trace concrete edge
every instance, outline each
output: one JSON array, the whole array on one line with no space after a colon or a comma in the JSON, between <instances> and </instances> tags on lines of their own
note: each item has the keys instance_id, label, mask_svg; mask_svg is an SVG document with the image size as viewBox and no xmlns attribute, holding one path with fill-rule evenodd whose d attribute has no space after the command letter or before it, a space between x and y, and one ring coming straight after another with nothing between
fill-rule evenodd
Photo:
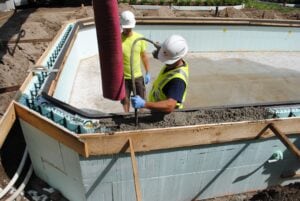
<instances>
[{"instance_id":1,"label":"concrete edge","mask_svg":"<svg viewBox=\"0 0 300 201\"><path fill-rule=\"evenodd\" d=\"M217 6L175 6L171 5L173 6L164 6L169 8L172 10L187 11L200 11L215 10ZM157 10L161 8L163 6L155 5L132 5L133 8L140 10ZM218 6L219 11L220 10L223 10L227 8L243 9L246 6L243 4L239 5L231 6Z\"/></svg>"}]
</instances>

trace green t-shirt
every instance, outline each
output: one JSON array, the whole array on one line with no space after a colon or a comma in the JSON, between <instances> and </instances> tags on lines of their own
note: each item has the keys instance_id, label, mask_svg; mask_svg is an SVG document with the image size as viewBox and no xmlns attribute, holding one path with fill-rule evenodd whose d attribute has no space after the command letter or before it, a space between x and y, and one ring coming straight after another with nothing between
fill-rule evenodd
<instances>
[{"instance_id":1,"label":"green t-shirt","mask_svg":"<svg viewBox=\"0 0 300 201\"><path fill-rule=\"evenodd\" d=\"M131 79L130 60L131 48L134 41L138 38L142 37L144 36L138 33L134 32L133 32L131 36L127 37L122 34L122 44L123 54L124 74L124 78L127 79ZM134 77L139 77L143 75L142 73L141 66L141 58L140 54L146 50L147 46L145 41L144 40L140 40L135 44L133 61L133 65Z\"/></svg>"}]
</instances>

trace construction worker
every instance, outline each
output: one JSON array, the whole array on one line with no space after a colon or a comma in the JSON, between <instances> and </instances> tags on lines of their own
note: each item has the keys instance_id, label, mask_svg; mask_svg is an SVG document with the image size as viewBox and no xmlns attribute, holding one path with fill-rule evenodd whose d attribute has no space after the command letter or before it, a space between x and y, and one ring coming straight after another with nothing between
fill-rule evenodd
<instances>
[{"instance_id":1,"label":"construction worker","mask_svg":"<svg viewBox=\"0 0 300 201\"><path fill-rule=\"evenodd\" d=\"M185 100L188 83L188 79L189 73L188 64L182 58L188 53L188 47L186 41L182 36L176 35L172 35L164 41L161 47L158 52L157 56L159 60L165 64L161 70L156 80L154 81L152 89L149 94L148 101L146 101L141 97L137 95L131 98L131 101L134 108L147 108L147 109L160 111L168 113L172 112L174 109L183 108L183 104Z\"/></svg>"},{"instance_id":2,"label":"construction worker","mask_svg":"<svg viewBox=\"0 0 300 201\"><path fill-rule=\"evenodd\" d=\"M136 22L134 14L130 11L125 11L121 13L120 19L122 30L121 38L122 38L123 59L124 69L124 77L125 81L126 97L121 101L123 108L125 112L129 112L130 106L130 95L133 90L132 84L131 73L130 61L131 53L131 49L134 41L139 38L144 36L132 30L135 26ZM147 48L145 40L141 40L136 43L134 48L133 63L132 65L133 69L133 75L135 80L136 94L145 99L145 84L149 83L151 77L149 71L149 63L148 58L146 54L146 48ZM145 70L145 79L143 75L141 68L141 59Z\"/></svg>"}]
</instances>

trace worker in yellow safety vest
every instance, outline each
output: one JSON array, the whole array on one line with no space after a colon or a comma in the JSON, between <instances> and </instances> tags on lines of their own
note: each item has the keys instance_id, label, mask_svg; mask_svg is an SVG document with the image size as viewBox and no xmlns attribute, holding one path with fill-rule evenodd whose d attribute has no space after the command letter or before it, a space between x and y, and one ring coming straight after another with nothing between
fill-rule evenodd
<instances>
[{"instance_id":1,"label":"worker in yellow safety vest","mask_svg":"<svg viewBox=\"0 0 300 201\"><path fill-rule=\"evenodd\" d=\"M120 16L120 20L122 29L122 35L121 33L123 56L124 74L126 95L125 98L121 101L123 108L125 112L129 112L130 108L130 95L133 90L131 75L131 68L130 64L131 50L133 44L136 39L144 37L142 35L132 30L136 26L136 22L134 14L130 11L123 11ZM136 43L134 48L133 63L132 65L133 69L133 74L135 82L136 94L145 99L145 84L149 83L151 77L149 71L149 63L146 51L147 46L145 41L141 40ZM145 70L145 77L143 77L141 66L141 59Z\"/></svg>"},{"instance_id":2,"label":"worker in yellow safety vest","mask_svg":"<svg viewBox=\"0 0 300 201\"><path fill-rule=\"evenodd\" d=\"M137 109L144 108L170 113L175 109L183 108L183 104L186 97L186 93L188 85L189 69L187 62L182 59L188 53L188 47L186 41L182 36L176 35L172 35L164 41L161 47L158 51L158 59L165 64L161 70L156 80L154 81L152 89L149 94L148 101L145 101L144 99L137 95L131 98L132 106Z\"/></svg>"}]
</instances>

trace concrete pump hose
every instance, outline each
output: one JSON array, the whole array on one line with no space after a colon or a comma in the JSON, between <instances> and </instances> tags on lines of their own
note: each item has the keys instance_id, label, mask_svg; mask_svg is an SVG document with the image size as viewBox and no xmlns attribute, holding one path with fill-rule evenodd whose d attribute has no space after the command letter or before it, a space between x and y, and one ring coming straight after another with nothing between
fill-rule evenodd
<instances>
[{"instance_id":1,"label":"concrete pump hose","mask_svg":"<svg viewBox=\"0 0 300 201\"><path fill-rule=\"evenodd\" d=\"M101 76L102 85L103 97L113 100L121 100L125 98L125 93L123 62L122 43L120 29L120 25L118 9L118 0L109 0L105 1L101 0L93 0L94 15L97 37L100 60Z\"/></svg>"},{"instance_id":2,"label":"concrete pump hose","mask_svg":"<svg viewBox=\"0 0 300 201\"><path fill-rule=\"evenodd\" d=\"M14 201L24 189L28 182L32 174L33 170L33 169L32 165L31 165L27 173L25 178L21 184L18 188L6 201Z\"/></svg>"},{"instance_id":3,"label":"concrete pump hose","mask_svg":"<svg viewBox=\"0 0 300 201\"><path fill-rule=\"evenodd\" d=\"M0 193L0 200L4 195L8 194L7 193L16 182L23 169L24 165L28 155L28 151L27 147L26 147L21 161L16 172L13 177L8 184Z\"/></svg>"},{"instance_id":4,"label":"concrete pump hose","mask_svg":"<svg viewBox=\"0 0 300 201\"><path fill-rule=\"evenodd\" d=\"M142 37L136 39L135 40L132 45L131 49L130 60L130 67L131 75L132 87L133 95L136 96L136 89L134 73L133 68L134 49L137 42L141 40L147 41L148 42L152 44L158 49L160 46L156 43L149 39ZM138 124L138 118L137 109L135 109L135 126L139 125Z\"/></svg>"},{"instance_id":5,"label":"concrete pump hose","mask_svg":"<svg viewBox=\"0 0 300 201\"><path fill-rule=\"evenodd\" d=\"M136 94L136 90L135 81L133 67L134 50L135 46L138 41L143 40L148 42L152 44L158 49L160 46L156 43L149 39L142 37L136 39L135 40L132 45L131 49L130 60L130 65L131 77L132 83L133 93L134 97Z\"/></svg>"}]
</instances>

